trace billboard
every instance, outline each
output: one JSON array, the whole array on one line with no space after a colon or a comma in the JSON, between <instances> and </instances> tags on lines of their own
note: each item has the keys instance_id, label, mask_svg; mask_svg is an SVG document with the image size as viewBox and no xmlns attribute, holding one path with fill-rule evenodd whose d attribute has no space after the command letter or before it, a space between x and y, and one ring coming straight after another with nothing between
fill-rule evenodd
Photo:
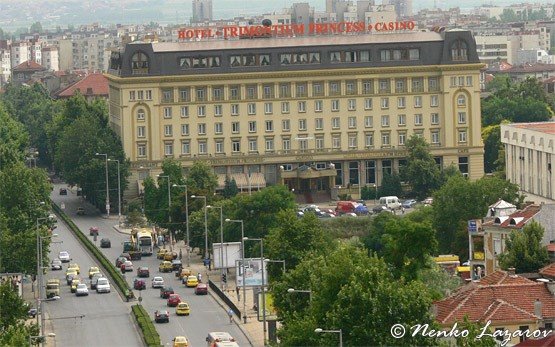
<instances>
[{"instance_id":1,"label":"billboard","mask_svg":"<svg viewBox=\"0 0 555 347\"><path fill-rule=\"evenodd\" d=\"M236 281L237 287L242 287L244 283L244 285L248 287L253 287L266 286L268 281L267 273L266 268L266 262L264 262L264 283L262 283L262 268L261 258L251 258L249 259L245 259L245 267L243 272L242 260L240 259L236 261Z\"/></svg>"},{"instance_id":2,"label":"billboard","mask_svg":"<svg viewBox=\"0 0 555 347\"><path fill-rule=\"evenodd\" d=\"M266 321L277 320L277 312L275 308L272 294L268 292L265 292L265 301ZM263 321L264 318L262 297L263 293L261 290L258 294L258 306L257 317L259 321Z\"/></svg>"},{"instance_id":3,"label":"billboard","mask_svg":"<svg viewBox=\"0 0 555 347\"><path fill-rule=\"evenodd\" d=\"M241 242L228 242L223 244L223 260L222 262L220 250L222 248L221 243L213 243L213 256L212 254L213 263L212 265L214 269L221 269L223 264L223 268L231 268L235 267L236 261L242 259L241 248Z\"/></svg>"}]
</instances>

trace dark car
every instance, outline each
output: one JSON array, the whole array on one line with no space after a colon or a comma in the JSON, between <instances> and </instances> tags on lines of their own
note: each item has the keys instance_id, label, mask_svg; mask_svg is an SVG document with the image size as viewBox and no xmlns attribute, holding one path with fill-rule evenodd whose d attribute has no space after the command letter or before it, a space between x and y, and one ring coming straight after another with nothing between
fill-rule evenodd
<instances>
[{"instance_id":1,"label":"dark car","mask_svg":"<svg viewBox=\"0 0 555 347\"><path fill-rule=\"evenodd\" d=\"M142 290L146 289L146 284L145 280L137 278L135 278L133 284L133 288L136 290Z\"/></svg>"},{"instance_id":2,"label":"dark car","mask_svg":"<svg viewBox=\"0 0 555 347\"><path fill-rule=\"evenodd\" d=\"M172 269L173 271L177 271L181 269L182 268L182 264L181 260L178 259L171 261L172 265Z\"/></svg>"},{"instance_id":3,"label":"dark car","mask_svg":"<svg viewBox=\"0 0 555 347\"><path fill-rule=\"evenodd\" d=\"M155 315L154 313L156 323L169 323L169 312L167 311L155 311Z\"/></svg>"},{"instance_id":4,"label":"dark car","mask_svg":"<svg viewBox=\"0 0 555 347\"><path fill-rule=\"evenodd\" d=\"M127 258L120 256L116 259L116 260L115 264L117 268L120 268L123 263L127 260Z\"/></svg>"},{"instance_id":5,"label":"dark car","mask_svg":"<svg viewBox=\"0 0 555 347\"><path fill-rule=\"evenodd\" d=\"M62 195L67 195L67 189L65 188L60 188L59 190L59 194Z\"/></svg>"},{"instance_id":6,"label":"dark car","mask_svg":"<svg viewBox=\"0 0 555 347\"><path fill-rule=\"evenodd\" d=\"M198 295L207 295L208 293L208 285L204 283L200 283L196 286L195 290L195 294Z\"/></svg>"},{"instance_id":7,"label":"dark car","mask_svg":"<svg viewBox=\"0 0 555 347\"><path fill-rule=\"evenodd\" d=\"M100 273L97 273L93 275L91 279L91 288L92 290L96 290L97 286L98 279L105 277L104 275Z\"/></svg>"},{"instance_id":8,"label":"dark car","mask_svg":"<svg viewBox=\"0 0 555 347\"><path fill-rule=\"evenodd\" d=\"M160 297L166 299L172 294L174 294L174 292L173 288L168 286L165 286L160 289Z\"/></svg>"},{"instance_id":9,"label":"dark car","mask_svg":"<svg viewBox=\"0 0 555 347\"><path fill-rule=\"evenodd\" d=\"M144 277L148 278L150 276L149 269L150 268L146 267L142 266L143 267L138 267L137 272L137 276L140 277L144 278Z\"/></svg>"},{"instance_id":10,"label":"dark car","mask_svg":"<svg viewBox=\"0 0 555 347\"><path fill-rule=\"evenodd\" d=\"M104 238L100 240L100 247L103 248L111 248L111 242L108 238Z\"/></svg>"},{"instance_id":11,"label":"dark car","mask_svg":"<svg viewBox=\"0 0 555 347\"><path fill-rule=\"evenodd\" d=\"M413 199L408 199L410 200L406 200L402 203L402 207L405 208L411 208L415 206L417 202L417 201Z\"/></svg>"},{"instance_id":12,"label":"dark car","mask_svg":"<svg viewBox=\"0 0 555 347\"><path fill-rule=\"evenodd\" d=\"M372 211L374 214L378 214L382 212L390 212L392 211L385 206L383 205L378 205L372 209Z\"/></svg>"}]
</instances>

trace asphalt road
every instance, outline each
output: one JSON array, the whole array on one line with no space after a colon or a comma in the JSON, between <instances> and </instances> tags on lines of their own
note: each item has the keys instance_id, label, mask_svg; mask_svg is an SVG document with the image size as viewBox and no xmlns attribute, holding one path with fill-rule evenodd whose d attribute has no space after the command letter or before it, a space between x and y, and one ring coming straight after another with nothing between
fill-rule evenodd
<instances>
[{"instance_id":1,"label":"asphalt road","mask_svg":"<svg viewBox=\"0 0 555 347\"><path fill-rule=\"evenodd\" d=\"M54 243L51 246L50 259L57 258L59 251L67 250L75 263L80 266L80 276L89 285L89 296L76 297L76 295L70 292L70 288L65 281L65 272L69 263L63 263L63 270L49 271L45 276L45 280L52 278L59 278L61 282L60 287L60 300L52 301L43 303L47 315L45 325L52 327L55 334L56 345L65 347L78 346L142 346L142 340L132 320L128 304L124 303L116 291L106 294L98 294L90 289L90 282L88 278L88 268L97 264L76 238L68 229L63 222L59 222L55 233L59 235L52 240L64 242L60 244Z\"/></svg>"},{"instance_id":2,"label":"asphalt road","mask_svg":"<svg viewBox=\"0 0 555 347\"><path fill-rule=\"evenodd\" d=\"M185 287L175 276L175 272L162 274L158 272L158 267L161 261L154 256L144 257L139 261L133 261L135 271L126 273L126 278L131 286L136 274L136 269L140 266L147 266L150 270L150 277L147 281L147 289L141 292L143 306L153 317L155 310L168 310L170 314L170 323L155 324L157 330L160 335L162 344L170 344L173 338L180 335L187 336L192 346L201 346L206 344L206 338L209 332L216 331L230 332L240 346L250 346L248 341L236 324L230 323L226 311L209 295L198 296L194 295L194 289ZM77 197L75 193L68 190L68 196L59 196L59 188L67 186L60 184L55 184L52 196L53 201L59 205L62 201L65 206L65 211L79 228L88 235L88 231L91 226L99 227L98 245L101 238L110 238L112 248L102 250L109 260L114 261L123 252L122 242L129 239L129 235L120 234L113 228L117 223L117 217L108 219L100 214L93 206L86 204L81 197ZM191 310L191 316L176 316L174 307L167 307L166 300L159 297L159 289L151 289L151 281L154 276L163 276L166 285L171 285L177 294L181 296L182 301L189 303ZM81 206L85 208L86 212L85 216L76 216L76 209ZM139 292L135 291L137 297Z\"/></svg>"}]
</instances>

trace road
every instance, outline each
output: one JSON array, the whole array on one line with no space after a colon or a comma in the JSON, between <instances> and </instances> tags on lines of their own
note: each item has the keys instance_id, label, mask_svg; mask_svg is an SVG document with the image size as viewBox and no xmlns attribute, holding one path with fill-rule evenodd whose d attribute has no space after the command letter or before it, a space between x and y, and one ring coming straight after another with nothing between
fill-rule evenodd
<instances>
[{"instance_id":1,"label":"road","mask_svg":"<svg viewBox=\"0 0 555 347\"><path fill-rule=\"evenodd\" d=\"M229 323L229 319L225 311L210 295L202 296L194 296L194 289L186 287L178 281L174 272L162 274L158 272L158 267L161 261L154 256L144 257L139 261L133 261L135 271L140 266L147 266L150 270L150 277L147 283L147 289L142 291L142 304L149 313L153 315L156 310L168 310L170 314L170 323L155 324L157 330L160 335L162 344L168 344L176 336L182 335L187 336L192 346L201 346L205 344L208 333L214 331L222 331L229 332L241 347L251 345L236 324ZM113 227L117 224L117 219L103 217L93 206L85 203L81 197L77 197L73 191L68 190L68 196L59 196L59 188L66 185L56 184L52 196L53 201L59 205L62 201L65 206L65 211L78 227L88 235L88 230L92 225L99 228L98 244L100 239L106 237L111 240L112 248L102 250L109 260L114 261L122 252L122 242L129 239L128 235L118 233ZM166 307L166 300L159 297L159 290L150 287L150 282L153 276L162 276L166 284L172 286L176 293L180 295L182 300L190 304L191 310L191 316L177 316L174 308ZM127 272L126 279L131 286L136 272ZM85 216L76 216L76 209L81 206L86 210ZM138 297L138 291L134 292Z\"/></svg>"},{"instance_id":2,"label":"road","mask_svg":"<svg viewBox=\"0 0 555 347\"><path fill-rule=\"evenodd\" d=\"M45 280L52 278L59 278L61 282L60 289L60 300L43 303L47 319L45 325L52 328L55 335L56 346L141 346L143 342L132 320L129 304L124 303L115 290L108 294L99 294L90 290L89 296L77 297L70 292L70 288L65 281L65 271L69 263L63 263L63 271L49 271L45 276ZM68 229L63 222L59 221L55 232L58 236L52 239L63 243L52 243L51 248L50 259L57 257L60 250L68 250L73 261L80 266L81 276L89 285L88 274L88 268L97 264L77 239ZM81 318L75 318L82 315L85 315Z\"/></svg>"}]
</instances>

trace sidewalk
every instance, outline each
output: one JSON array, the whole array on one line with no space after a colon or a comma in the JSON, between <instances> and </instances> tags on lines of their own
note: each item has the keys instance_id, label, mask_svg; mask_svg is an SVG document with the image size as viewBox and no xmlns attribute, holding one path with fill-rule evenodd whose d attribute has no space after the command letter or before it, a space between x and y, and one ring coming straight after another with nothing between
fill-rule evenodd
<instances>
[{"instance_id":1,"label":"sidewalk","mask_svg":"<svg viewBox=\"0 0 555 347\"><path fill-rule=\"evenodd\" d=\"M252 346L264 346L263 324L257 320L257 312L253 310L254 302L254 288L247 288L246 293L247 323L243 323L243 319L239 319L239 317L234 316L235 323L243 332L246 337L250 342ZM221 276L221 269L213 270L209 271L208 268L203 265L202 256L193 250L190 255L191 262L189 267L193 274L201 273L203 281L207 283L210 279L222 289ZM234 271L227 274L227 283L223 290L229 299L243 312L243 290L239 290L239 299L235 290L235 276ZM187 248L184 241L177 241L171 248L178 254L181 250L183 267L187 268ZM222 308L226 312L229 308L220 298L209 290L209 293ZM118 232L124 234L131 234L131 229L120 228L118 225L114 225L114 229ZM167 244L166 248L170 248Z\"/></svg>"}]
</instances>

